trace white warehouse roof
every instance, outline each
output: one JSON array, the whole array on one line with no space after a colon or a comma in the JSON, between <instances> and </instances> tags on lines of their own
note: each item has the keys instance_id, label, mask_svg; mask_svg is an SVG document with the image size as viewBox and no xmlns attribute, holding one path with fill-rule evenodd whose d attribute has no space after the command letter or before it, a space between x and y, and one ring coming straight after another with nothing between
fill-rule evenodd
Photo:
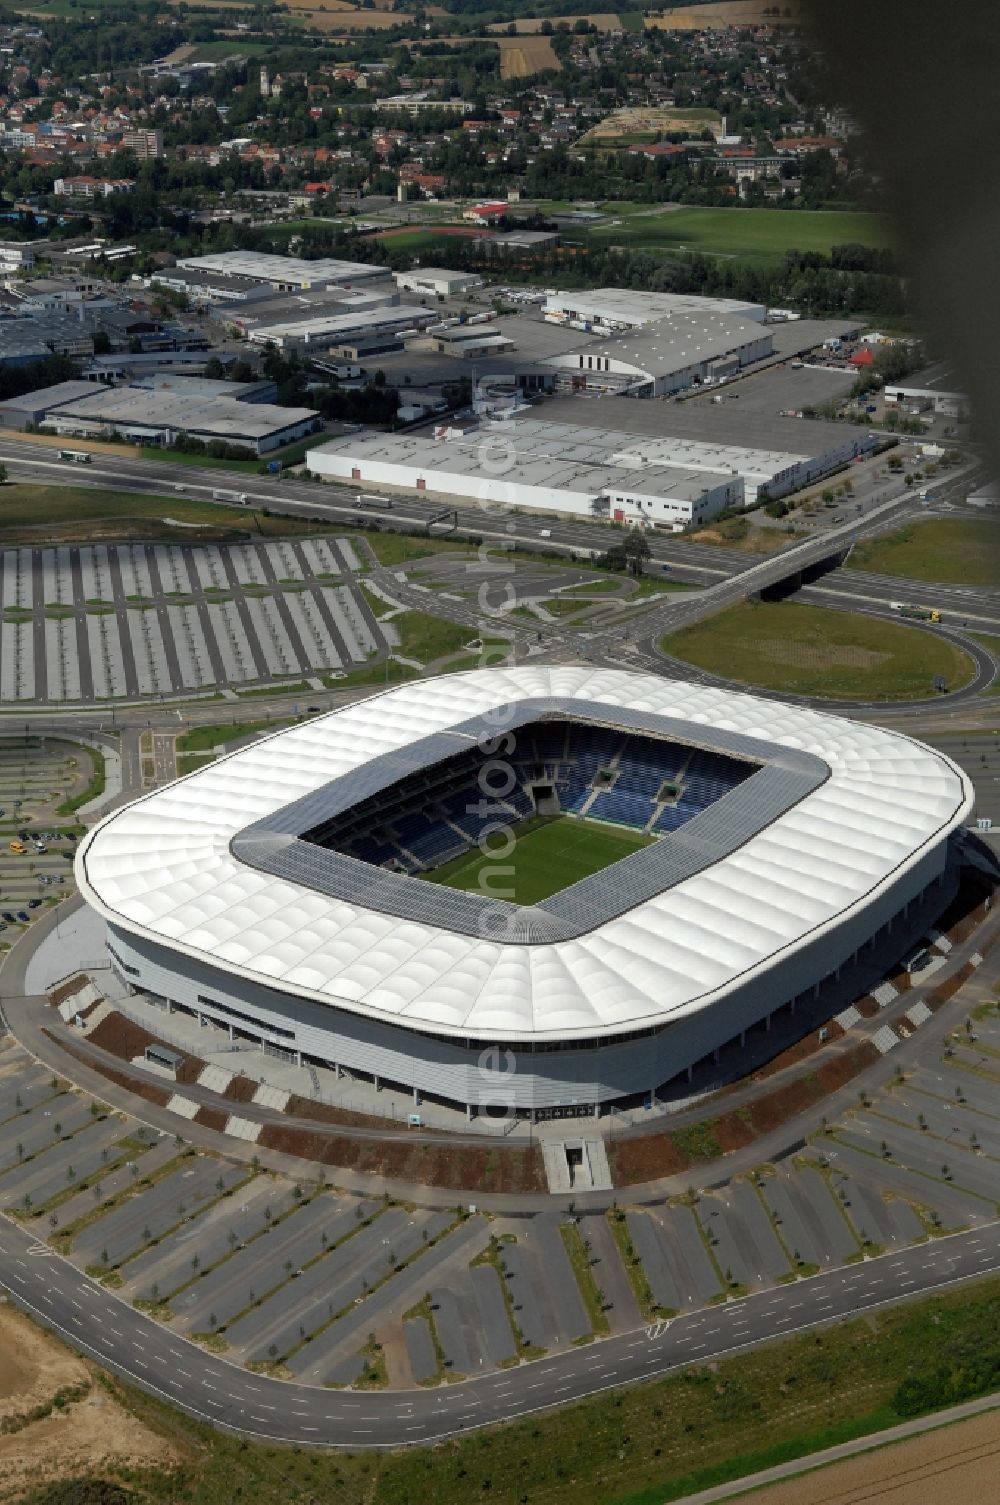
<instances>
[{"instance_id":1,"label":"white warehouse roof","mask_svg":"<svg viewBox=\"0 0 1000 1505\"><path fill-rule=\"evenodd\" d=\"M546 318L577 318L611 325L617 323L637 327L678 314L706 313L762 323L766 315L766 306L741 300L664 292L636 291L618 288L601 288L590 291L568 290L547 294L543 308Z\"/></svg>"},{"instance_id":2,"label":"white warehouse roof","mask_svg":"<svg viewBox=\"0 0 1000 1505\"><path fill-rule=\"evenodd\" d=\"M273 735L112 813L82 842L76 871L83 895L114 925L259 984L418 1030L484 1039L563 1040L647 1028L704 1008L861 911L940 844L971 808L971 789L963 773L944 756L904 736L776 701L654 676L576 667L541 666L477 671L408 684ZM735 733L763 740L786 755L811 754L829 769L811 791L725 856L604 923L557 943L511 944L362 906L251 866L234 856L230 843L250 826L386 755L502 706L576 696L594 705L685 720L696 743Z\"/></svg>"},{"instance_id":3,"label":"white warehouse roof","mask_svg":"<svg viewBox=\"0 0 1000 1505\"><path fill-rule=\"evenodd\" d=\"M733 469L692 468L682 464L642 464L611 455L593 430L580 430L580 442L565 442L551 432L551 425L509 420L494 428L471 430L465 437L445 441L417 433L340 435L317 446L307 454L307 468L315 474L347 478L355 466L369 467L363 471L365 483L413 487L423 478L431 491L470 497L506 499L513 505L551 505L564 496L592 499L617 490L692 502L739 478ZM551 501L527 491L519 493L513 488L540 488L550 493ZM504 467L498 470L497 455L503 455Z\"/></svg>"},{"instance_id":4,"label":"white warehouse roof","mask_svg":"<svg viewBox=\"0 0 1000 1505\"><path fill-rule=\"evenodd\" d=\"M388 269L374 264L358 263L332 258L308 260L254 251L230 251L179 259L176 264L179 268L281 286L292 285L307 288L335 284L340 285L388 277Z\"/></svg>"}]
</instances>

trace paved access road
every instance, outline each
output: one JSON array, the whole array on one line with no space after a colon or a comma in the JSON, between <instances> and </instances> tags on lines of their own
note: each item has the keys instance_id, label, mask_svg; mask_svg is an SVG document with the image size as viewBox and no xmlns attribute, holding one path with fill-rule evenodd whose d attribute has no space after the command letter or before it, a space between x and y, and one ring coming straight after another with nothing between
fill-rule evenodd
<instances>
[{"instance_id":1,"label":"paved access road","mask_svg":"<svg viewBox=\"0 0 1000 1505\"><path fill-rule=\"evenodd\" d=\"M703 1363L757 1344L996 1272L1000 1267L1000 1222L833 1271L500 1372L437 1389L407 1392L335 1392L246 1372L186 1341L88 1278L14 1222L0 1220L0 1284L20 1306L113 1372L215 1425L261 1438L310 1446L380 1447L427 1443L666 1373L688 1363Z\"/></svg>"}]
</instances>

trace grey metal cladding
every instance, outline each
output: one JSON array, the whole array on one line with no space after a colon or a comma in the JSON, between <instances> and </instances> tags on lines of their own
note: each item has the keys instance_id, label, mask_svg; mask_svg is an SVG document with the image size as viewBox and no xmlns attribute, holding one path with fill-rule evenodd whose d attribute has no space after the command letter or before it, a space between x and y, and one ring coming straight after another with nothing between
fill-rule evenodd
<instances>
[{"instance_id":1,"label":"grey metal cladding","mask_svg":"<svg viewBox=\"0 0 1000 1505\"><path fill-rule=\"evenodd\" d=\"M730 855L827 780L830 766L813 754L679 718L569 697L534 697L507 703L365 763L236 833L229 846L234 857L250 867L345 902L419 924L507 944L553 945L588 933ZM304 834L414 773L475 744L495 746L499 736L546 717L562 717L656 736L759 764L755 773L677 831L558 892L535 906L521 906L499 898L429 884L419 877L389 871L304 839Z\"/></svg>"}]
</instances>

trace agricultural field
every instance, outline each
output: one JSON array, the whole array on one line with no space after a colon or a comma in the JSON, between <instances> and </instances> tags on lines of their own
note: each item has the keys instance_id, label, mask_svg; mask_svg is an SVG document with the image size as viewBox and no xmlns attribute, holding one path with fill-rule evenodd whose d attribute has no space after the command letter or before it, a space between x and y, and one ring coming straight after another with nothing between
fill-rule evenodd
<instances>
[{"instance_id":1,"label":"agricultural field","mask_svg":"<svg viewBox=\"0 0 1000 1505\"><path fill-rule=\"evenodd\" d=\"M932 583L993 586L998 583L997 563L1000 529L995 522L976 519L937 518L917 523L892 533L856 544L847 560L847 568L897 576L909 580Z\"/></svg>"},{"instance_id":2,"label":"agricultural field","mask_svg":"<svg viewBox=\"0 0 1000 1505\"><path fill-rule=\"evenodd\" d=\"M696 107L628 107L613 111L584 134L577 145L594 145L601 144L613 147L654 141L664 134L683 131L699 133L706 128L721 132L722 120L718 112L712 109Z\"/></svg>"},{"instance_id":3,"label":"agricultural field","mask_svg":"<svg viewBox=\"0 0 1000 1505\"><path fill-rule=\"evenodd\" d=\"M804 12L802 0L783 0L779 8L770 0L711 0L704 5L675 7L645 18L646 28L690 31L702 29L757 25L765 23L778 26L795 25L802 20ZM776 8L780 13L774 14Z\"/></svg>"},{"instance_id":4,"label":"agricultural field","mask_svg":"<svg viewBox=\"0 0 1000 1505\"><path fill-rule=\"evenodd\" d=\"M883 620L790 602L746 602L662 639L663 652L725 678L783 693L849 700L890 701L925 697L932 694L937 676L953 691L969 681L974 671L970 659L949 641L923 630Z\"/></svg>"},{"instance_id":5,"label":"agricultural field","mask_svg":"<svg viewBox=\"0 0 1000 1505\"><path fill-rule=\"evenodd\" d=\"M923 1435L826 1466L819 1475L812 1471L754 1493L755 1505L816 1505L817 1496L828 1503L869 1500L919 1500L920 1505L953 1505L954 1500L987 1500L995 1479L996 1457L1000 1444L1000 1413L995 1410L929 1431Z\"/></svg>"},{"instance_id":6,"label":"agricultural field","mask_svg":"<svg viewBox=\"0 0 1000 1505\"><path fill-rule=\"evenodd\" d=\"M621 245L630 249L677 250L758 260L774 260L792 249L828 254L832 247L850 242L889 248L894 242L889 222L881 216L858 211L784 211L762 208L658 207L607 204L602 208L611 218L583 232L591 243Z\"/></svg>"},{"instance_id":7,"label":"agricultural field","mask_svg":"<svg viewBox=\"0 0 1000 1505\"><path fill-rule=\"evenodd\" d=\"M537 35L514 36L499 36L494 39L501 53L501 78L520 78L559 68L559 61L549 37Z\"/></svg>"},{"instance_id":8,"label":"agricultural field","mask_svg":"<svg viewBox=\"0 0 1000 1505\"><path fill-rule=\"evenodd\" d=\"M245 11L247 7L243 0L199 0L198 8L202 10ZM174 7L187 4L187 0L168 0L169 4Z\"/></svg>"},{"instance_id":9,"label":"agricultural field","mask_svg":"<svg viewBox=\"0 0 1000 1505\"><path fill-rule=\"evenodd\" d=\"M415 21L412 13L403 10L391 11L382 4L377 4L371 9L363 9L345 0L283 0L283 7L292 20L302 22L308 29L326 32L332 35L362 30L382 30L411 25ZM211 5L225 4L227 0L206 0ZM435 13L435 7L428 7L428 14ZM245 5L239 3L238 8L245 9Z\"/></svg>"},{"instance_id":10,"label":"agricultural field","mask_svg":"<svg viewBox=\"0 0 1000 1505\"><path fill-rule=\"evenodd\" d=\"M460 889L488 893L522 904L534 904L649 844L651 839L641 833L575 817L542 815L515 828L516 845L509 856L498 858L477 848L424 875L429 881ZM480 875L485 867L491 874L489 886L480 884Z\"/></svg>"}]
</instances>

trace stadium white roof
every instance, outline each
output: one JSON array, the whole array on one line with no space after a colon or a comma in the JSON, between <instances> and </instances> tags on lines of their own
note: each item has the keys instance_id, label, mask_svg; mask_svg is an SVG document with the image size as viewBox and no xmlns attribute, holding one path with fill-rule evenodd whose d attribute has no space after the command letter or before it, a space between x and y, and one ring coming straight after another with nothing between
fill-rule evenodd
<instances>
[{"instance_id":1,"label":"stadium white roof","mask_svg":"<svg viewBox=\"0 0 1000 1505\"><path fill-rule=\"evenodd\" d=\"M867 905L967 817L972 794L966 777L945 756L896 733L750 695L652 676L574 667L526 667L472 672L408 684L278 733L109 815L82 843L76 873L84 896L115 925L254 982L413 1029L491 1041L584 1039L654 1026L706 1007ZM381 758L500 706L570 696L689 723L691 739L710 747L714 736L739 734L822 760L830 774L801 799L727 855L593 929L554 943L512 945L341 899L248 865L233 854L232 842L250 826Z\"/></svg>"}]
</instances>

